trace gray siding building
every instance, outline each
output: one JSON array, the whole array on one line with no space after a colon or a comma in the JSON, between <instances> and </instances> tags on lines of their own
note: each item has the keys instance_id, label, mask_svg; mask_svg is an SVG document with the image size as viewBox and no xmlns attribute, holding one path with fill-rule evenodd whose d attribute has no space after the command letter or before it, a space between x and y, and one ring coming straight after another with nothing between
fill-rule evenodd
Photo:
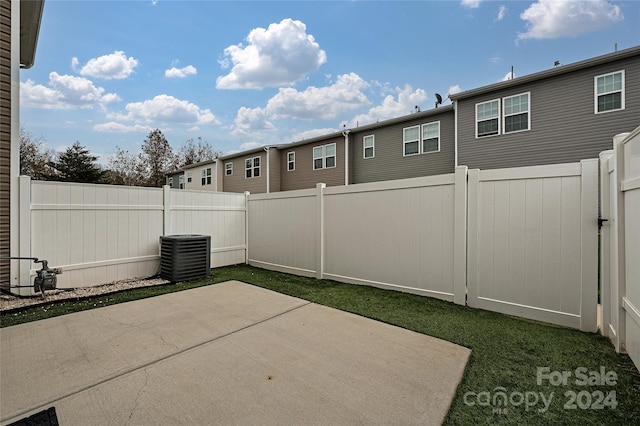
<instances>
[{"instance_id":1,"label":"gray siding building","mask_svg":"<svg viewBox=\"0 0 640 426\"><path fill-rule=\"evenodd\" d=\"M549 70L449 96L456 105L457 135L457 164L474 168L487 169L573 162L588 158L597 158L600 152L612 148L612 137L618 133L631 131L640 124L640 46L572 64L558 66Z\"/></svg>"},{"instance_id":2,"label":"gray siding building","mask_svg":"<svg viewBox=\"0 0 640 426\"><path fill-rule=\"evenodd\" d=\"M454 108L450 105L413 114L375 124L352 129L350 133L350 177L349 182L354 184L369 182L409 178L450 173L454 172L455 137Z\"/></svg>"}]
</instances>

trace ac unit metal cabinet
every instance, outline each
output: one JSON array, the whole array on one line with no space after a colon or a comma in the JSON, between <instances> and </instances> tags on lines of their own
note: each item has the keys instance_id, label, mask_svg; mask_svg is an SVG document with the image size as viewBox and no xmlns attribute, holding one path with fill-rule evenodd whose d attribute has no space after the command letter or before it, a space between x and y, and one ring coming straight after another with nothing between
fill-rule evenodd
<instances>
[{"instance_id":1,"label":"ac unit metal cabinet","mask_svg":"<svg viewBox=\"0 0 640 426\"><path fill-rule=\"evenodd\" d=\"M211 236L205 235L190 235L172 235L160 237L161 251L161 264L160 273L161 277L172 282L184 281L204 278L209 275L210 269Z\"/></svg>"}]
</instances>

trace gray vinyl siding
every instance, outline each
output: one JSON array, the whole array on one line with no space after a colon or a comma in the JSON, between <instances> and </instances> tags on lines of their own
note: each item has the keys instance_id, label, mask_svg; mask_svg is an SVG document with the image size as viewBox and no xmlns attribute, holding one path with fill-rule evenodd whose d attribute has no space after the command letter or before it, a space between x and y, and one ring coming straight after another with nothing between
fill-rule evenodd
<instances>
[{"instance_id":1,"label":"gray vinyl siding","mask_svg":"<svg viewBox=\"0 0 640 426\"><path fill-rule=\"evenodd\" d=\"M279 151L275 148L269 148L269 159L270 157L269 170L270 179L269 182L269 192L275 192L280 191L281 185L281 156ZM265 166L265 174L266 172L266 164Z\"/></svg>"},{"instance_id":2,"label":"gray vinyl siding","mask_svg":"<svg viewBox=\"0 0 640 426\"><path fill-rule=\"evenodd\" d=\"M11 47L11 1L1 1L0 6L0 162L2 166L0 170L0 239L2 243L0 247L0 257L10 256L10 168L11 146ZM8 285L10 281L10 261L0 260L0 282L2 286Z\"/></svg>"},{"instance_id":3,"label":"gray vinyl siding","mask_svg":"<svg viewBox=\"0 0 640 426\"><path fill-rule=\"evenodd\" d=\"M452 173L455 165L455 132L454 113L451 108L443 108L441 113L431 109L427 115L415 114L417 118L410 118L406 121L367 130L352 129L350 137L350 156L351 160L350 183L355 184L369 182L391 180ZM440 121L440 151L408 156L404 156L403 128ZM370 135L374 135L374 157L365 159L363 155L363 138Z\"/></svg>"},{"instance_id":4,"label":"gray vinyl siding","mask_svg":"<svg viewBox=\"0 0 640 426\"><path fill-rule=\"evenodd\" d=\"M313 142L306 144L294 146L290 148L284 147L280 148L281 180L280 190L284 191L313 188L319 183L324 183L328 186L335 186L344 185L345 181L345 166L344 137L340 136L336 136L327 139ZM336 167L323 169L314 170L313 165L313 147L326 145L336 143ZM287 153L295 151L295 171L288 171L287 162Z\"/></svg>"},{"instance_id":5,"label":"gray vinyl siding","mask_svg":"<svg viewBox=\"0 0 640 426\"><path fill-rule=\"evenodd\" d=\"M174 189L178 189L180 188L179 183L179 178L180 176L184 176L184 172L180 171L166 176L166 184L169 185L169 177L173 178L171 188Z\"/></svg>"},{"instance_id":6,"label":"gray vinyl siding","mask_svg":"<svg viewBox=\"0 0 640 426\"><path fill-rule=\"evenodd\" d=\"M460 99L458 106L458 164L474 168L487 169L574 162L589 158L597 158L600 152L612 148L613 135L631 131L640 124L640 55L575 71L472 97ZM517 133L475 138L475 104L499 98L503 111L502 98L530 91L531 130ZM594 78L600 75L625 70L625 110L594 114Z\"/></svg>"},{"instance_id":7,"label":"gray vinyl siding","mask_svg":"<svg viewBox=\"0 0 640 426\"><path fill-rule=\"evenodd\" d=\"M223 188L223 192L231 192L242 193L246 191L253 193L266 193L266 152L262 150L261 151L237 157L226 159L221 159L219 164L224 168L226 163L233 162L233 174L229 176L224 175ZM260 176L256 178L245 178L245 159L260 157Z\"/></svg>"}]
</instances>

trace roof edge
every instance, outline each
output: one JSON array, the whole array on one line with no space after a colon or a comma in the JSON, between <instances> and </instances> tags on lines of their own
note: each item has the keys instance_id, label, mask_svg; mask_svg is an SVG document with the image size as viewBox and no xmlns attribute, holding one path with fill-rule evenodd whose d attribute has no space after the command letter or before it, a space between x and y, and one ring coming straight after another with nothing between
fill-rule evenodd
<instances>
[{"instance_id":1,"label":"roof edge","mask_svg":"<svg viewBox=\"0 0 640 426\"><path fill-rule=\"evenodd\" d=\"M640 46L636 46L630 48L614 52L565 65L560 66L509 80L488 85L450 95L449 98L453 101L455 101L515 86L559 75L584 69L618 60L629 58L640 54Z\"/></svg>"}]
</instances>

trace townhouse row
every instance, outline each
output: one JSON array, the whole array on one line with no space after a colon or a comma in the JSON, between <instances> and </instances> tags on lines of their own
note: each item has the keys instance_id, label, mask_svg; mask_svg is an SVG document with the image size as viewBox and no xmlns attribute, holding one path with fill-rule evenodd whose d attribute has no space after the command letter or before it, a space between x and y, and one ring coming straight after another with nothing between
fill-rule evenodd
<instances>
[{"instance_id":1,"label":"townhouse row","mask_svg":"<svg viewBox=\"0 0 640 426\"><path fill-rule=\"evenodd\" d=\"M321 182L333 186L451 173L458 164L473 168L488 169L575 162L588 158L597 158L601 151L611 149L613 136L622 132L629 132L640 125L640 46L631 48L494 84L450 95L451 104L364 126L349 129L298 142L268 146L221 157L213 161L191 165L167 176L167 183L175 188L196 189L217 191L262 193L310 188Z\"/></svg>"}]
</instances>

